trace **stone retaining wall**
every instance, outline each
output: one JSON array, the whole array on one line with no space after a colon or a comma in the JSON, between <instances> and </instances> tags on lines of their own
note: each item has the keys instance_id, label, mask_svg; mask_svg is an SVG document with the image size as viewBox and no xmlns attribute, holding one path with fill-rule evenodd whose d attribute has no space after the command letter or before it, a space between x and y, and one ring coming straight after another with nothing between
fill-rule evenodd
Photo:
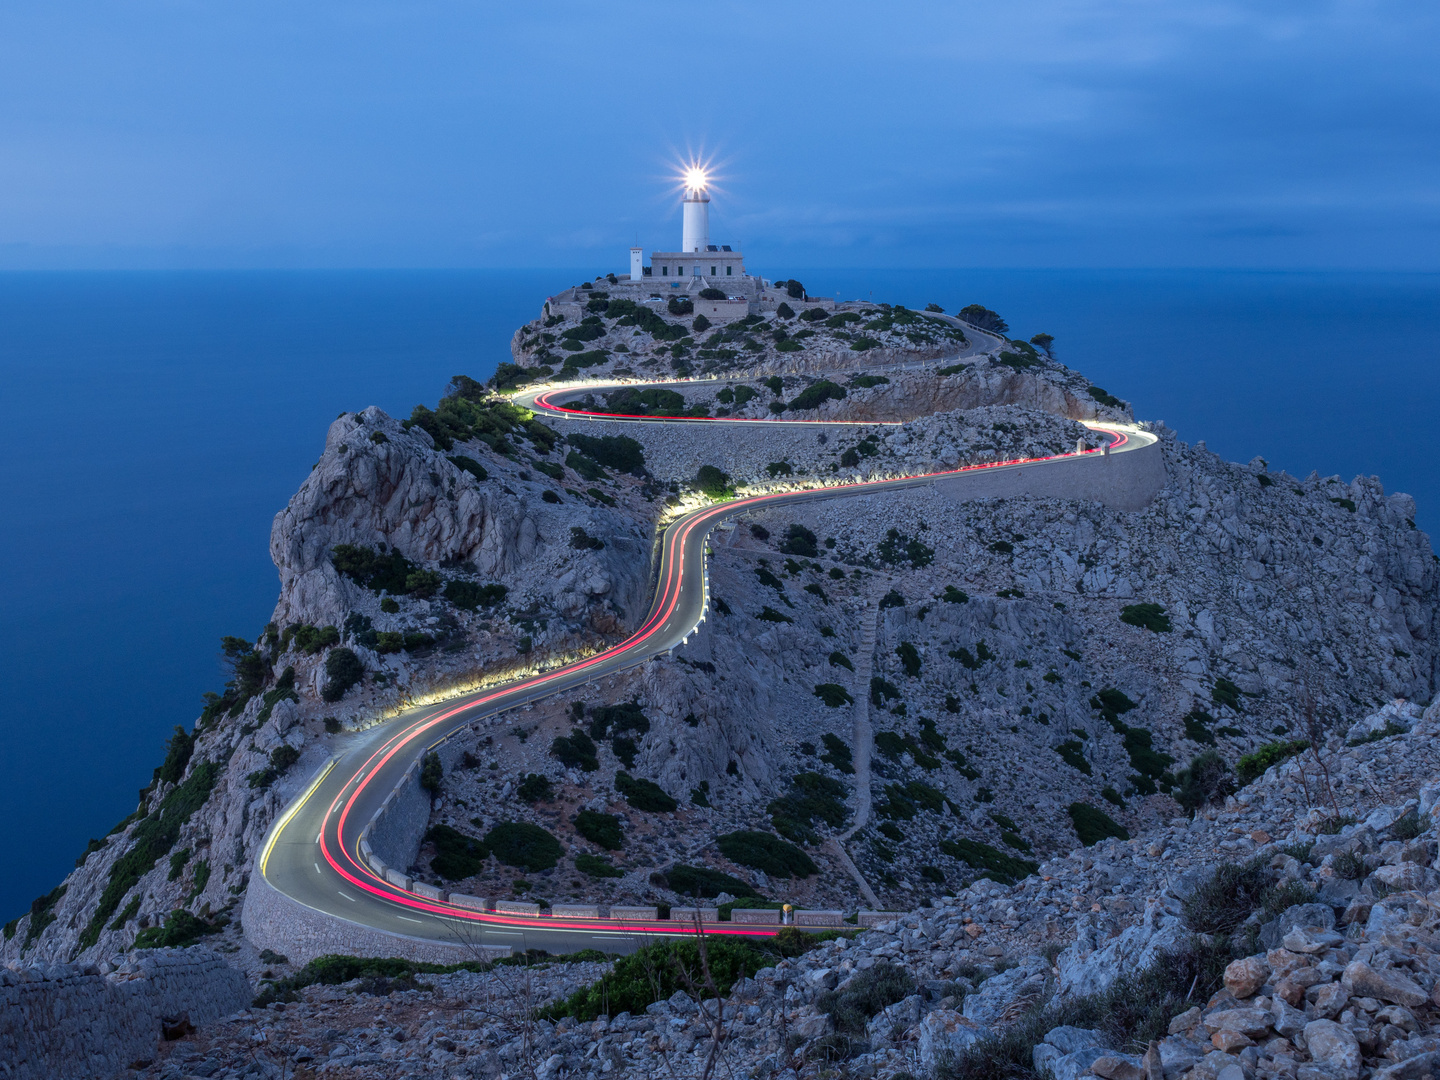
<instances>
[{"instance_id":1,"label":"stone retaining wall","mask_svg":"<svg viewBox=\"0 0 1440 1080\"><path fill-rule=\"evenodd\" d=\"M419 785L420 765L416 762L387 798L364 833L372 851L389 867L407 872L417 858L422 838L428 827L431 810L431 795Z\"/></svg>"},{"instance_id":2,"label":"stone retaining wall","mask_svg":"<svg viewBox=\"0 0 1440 1080\"><path fill-rule=\"evenodd\" d=\"M992 497L1027 497L1097 501L1115 510L1134 511L1147 507L1164 486L1167 479L1162 444L1158 441L1149 445L1112 454L1094 453L1079 457L1014 468L972 471L934 482L936 490L958 501Z\"/></svg>"},{"instance_id":3,"label":"stone retaining wall","mask_svg":"<svg viewBox=\"0 0 1440 1080\"><path fill-rule=\"evenodd\" d=\"M184 1014L198 1027L248 1007L254 995L245 977L211 949L196 947L191 949L143 951L121 964L55 965L22 969L0 968L0 1075L9 1080L47 1080L96 1077L112 1078L132 1063L152 1060L161 1037L161 1018Z\"/></svg>"},{"instance_id":4,"label":"stone retaining wall","mask_svg":"<svg viewBox=\"0 0 1440 1080\"><path fill-rule=\"evenodd\" d=\"M308 907L277 891L258 871L251 875L242 916L245 937L259 949L269 948L286 956L294 965L304 964L319 956L331 954L383 958L394 957L445 964L510 956L509 948L485 946L459 939L449 942L412 937L350 922Z\"/></svg>"}]
</instances>

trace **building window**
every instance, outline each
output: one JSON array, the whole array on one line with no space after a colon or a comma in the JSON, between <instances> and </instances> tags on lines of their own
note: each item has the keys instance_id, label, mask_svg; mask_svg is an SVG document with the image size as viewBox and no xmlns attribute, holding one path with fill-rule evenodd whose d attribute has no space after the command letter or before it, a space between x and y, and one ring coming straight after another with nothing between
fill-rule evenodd
<instances>
[{"instance_id":1,"label":"building window","mask_svg":"<svg viewBox=\"0 0 1440 1080\"><path fill-rule=\"evenodd\" d=\"M668 265L662 267L662 276L668 276Z\"/></svg>"},{"instance_id":2,"label":"building window","mask_svg":"<svg viewBox=\"0 0 1440 1080\"><path fill-rule=\"evenodd\" d=\"M715 266L711 266L710 272L710 276L716 276L717 272L717 268Z\"/></svg>"},{"instance_id":3,"label":"building window","mask_svg":"<svg viewBox=\"0 0 1440 1080\"><path fill-rule=\"evenodd\" d=\"M677 276L683 276L684 273L683 266L677 266Z\"/></svg>"},{"instance_id":4,"label":"building window","mask_svg":"<svg viewBox=\"0 0 1440 1080\"><path fill-rule=\"evenodd\" d=\"M727 264L726 271L726 276L732 276L732 267Z\"/></svg>"}]
</instances>

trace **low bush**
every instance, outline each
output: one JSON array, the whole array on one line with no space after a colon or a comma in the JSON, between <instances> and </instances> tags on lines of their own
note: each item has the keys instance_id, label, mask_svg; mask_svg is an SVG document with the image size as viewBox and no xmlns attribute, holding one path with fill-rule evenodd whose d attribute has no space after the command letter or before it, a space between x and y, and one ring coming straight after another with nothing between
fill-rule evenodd
<instances>
[{"instance_id":1,"label":"low bush","mask_svg":"<svg viewBox=\"0 0 1440 1080\"><path fill-rule=\"evenodd\" d=\"M575 868L593 879L624 877L624 871L614 866L608 858L587 853L576 855Z\"/></svg>"},{"instance_id":2,"label":"low bush","mask_svg":"<svg viewBox=\"0 0 1440 1080\"><path fill-rule=\"evenodd\" d=\"M1088 776L1093 772L1091 764L1085 755L1083 745L1080 741L1072 739L1066 741L1055 747L1056 751L1067 764Z\"/></svg>"},{"instance_id":3,"label":"low bush","mask_svg":"<svg viewBox=\"0 0 1440 1080\"><path fill-rule=\"evenodd\" d=\"M437 854L430 862L431 870L443 879L451 881L462 880L480 873L488 852L484 843L476 838L468 836L448 825L438 824L427 830L423 839L436 847Z\"/></svg>"},{"instance_id":4,"label":"low bush","mask_svg":"<svg viewBox=\"0 0 1440 1080\"><path fill-rule=\"evenodd\" d=\"M716 837L717 847L726 858L738 864L759 870L771 876L785 878L810 876L818 872L818 868L806 853L798 847L774 835L756 830L739 830Z\"/></svg>"},{"instance_id":5,"label":"low bush","mask_svg":"<svg viewBox=\"0 0 1440 1080\"><path fill-rule=\"evenodd\" d=\"M552 800L554 793L553 783L546 777L540 774L530 773L525 775L517 789L517 795L522 801L532 805L539 802Z\"/></svg>"},{"instance_id":6,"label":"low bush","mask_svg":"<svg viewBox=\"0 0 1440 1080\"><path fill-rule=\"evenodd\" d=\"M698 867L681 864L670 868L665 875L667 887L678 894L700 898L712 899L724 892L736 897L759 897L758 893L742 880L708 867Z\"/></svg>"},{"instance_id":7,"label":"low bush","mask_svg":"<svg viewBox=\"0 0 1440 1080\"><path fill-rule=\"evenodd\" d=\"M608 477L606 472L597 461L578 451L573 450L565 457L565 465L585 480L592 483Z\"/></svg>"},{"instance_id":8,"label":"low bush","mask_svg":"<svg viewBox=\"0 0 1440 1080\"><path fill-rule=\"evenodd\" d=\"M605 546L603 540L590 536L583 527L572 526L570 546L574 549L581 550L601 550Z\"/></svg>"},{"instance_id":9,"label":"low bush","mask_svg":"<svg viewBox=\"0 0 1440 1080\"><path fill-rule=\"evenodd\" d=\"M693 301L687 297L671 296L667 302L667 311L673 316L693 315L694 307Z\"/></svg>"},{"instance_id":10,"label":"low bush","mask_svg":"<svg viewBox=\"0 0 1440 1080\"><path fill-rule=\"evenodd\" d=\"M852 704L854 700L850 693L840 684L830 683L822 683L815 686L813 690L813 695L821 699L828 707L837 708ZM853 665L842 656L841 658L845 666L853 670Z\"/></svg>"},{"instance_id":11,"label":"low bush","mask_svg":"<svg viewBox=\"0 0 1440 1080\"><path fill-rule=\"evenodd\" d=\"M327 681L322 691L322 700L328 703L339 702L346 693L363 679L365 672L364 665L354 651L344 646L332 649L326 658L325 667Z\"/></svg>"},{"instance_id":12,"label":"low bush","mask_svg":"<svg viewBox=\"0 0 1440 1080\"><path fill-rule=\"evenodd\" d=\"M464 455L448 456L449 461L459 469L472 475L478 480L483 481L488 480L488 471L476 460Z\"/></svg>"},{"instance_id":13,"label":"low bush","mask_svg":"<svg viewBox=\"0 0 1440 1080\"><path fill-rule=\"evenodd\" d=\"M886 1008L899 1002L917 991L917 986L913 977L904 967L883 959L854 976L843 990L823 993L817 1000L818 1009L830 1017L837 1032L859 1035L864 1033L870 1021Z\"/></svg>"},{"instance_id":14,"label":"low bush","mask_svg":"<svg viewBox=\"0 0 1440 1080\"><path fill-rule=\"evenodd\" d=\"M571 433L566 441L589 458L603 466L636 475L643 474L645 467L643 446L633 438L622 436L610 436L594 437Z\"/></svg>"},{"instance_id":15,"label":"low bush","mask_svg":"<svg viewBox=\"0 0 1440 1080\"><path fill-rule=\"evenodd\" d=\"M195 944L203 937L221 932L228 923L228 919L205 920L183 909L178 909L170 913L163 927L154 926L139 930L132 947L138 949L165 948L183 948Z\"/></svg>"},{"instance_id":16,"label":"low bush","mask_svg":"<svg viewBox=\"0 0 1440 1080\"><path fill-rule=\"evenodd\" d=\"M821 737L826 752L820 755L819 760L830 765L841 773L854 775L855 771L851 747L837 736L831 733L826 733Z\"/></svg>"},{"instance_id":17,"label":"low bush","mask_svg":"<svg viewBox=\"0 0 1440 1080\"><path fill-rule=\"evenodd\" d=\"M563 847L555 837L540 826L523 822L503 822L493 827L483 839L483 844L500 862L534 873L553 868L563 853Z\"/></svg>"},{"instance_id":18,"label":"low bush","mask_svg":"<svg viewBox=\"0 0 1440 1080\"><path fill-rule=\"evenodd\" d=\"M730 477L714 465L704 465L698 470L695 481L696 488L702 493L714 499L721 499L734 494L733 489L730 484Z\"/></svg>"},{"instance_id":19,"label":"low bush","mask_svg":"<svg viewBox=\"0 0 1440 1080\"><path fill-rule=\"evenodd\" d=\"M1103 811L1084 803L1074 801L1067 809L1078 838L1084 846L1089 847L1106 838L1114 837L1123 840L1129 839L1128 831Z\"/></svg>"},{"instance_id":20,"label":"low bush","mask_svg":"<svg viewBox=\"0 0 1440 1080\"><path fill-rule=\"evenodd\" d=\"M602 739L613 733L618 734L632 731L644 734L650 730L650 723L637 700L608 706L596 706L591 713L591 719L588 730L593 739Z\"/></svg>"},{"instance_id":21,"label":"low bush","mask_svg":"<svg viewBox=\"0 0 1440 1080\"><path fill-rule=\"evenodd\" d=\"M1180 805L1193 815L1204 806L1220 803L1236 790L1235 778L1226 762L1216 750L1209 749L1193 757L1189 765L1177 774L1177 782L1172 795Z\"/></svg>"},{"instance_id":22,"label":"low bush","mask_svg":"<svg viewBox=\"0 0 1440 1080\"><path fill-rule=\"evenodd\" d=\"M790 524L787 528L783 539L777 548L781 553L810 558L818 557L819 552L817 539L814 533L803 525L797 524Z\"/></svg>"},{"instance_id":23,"label":"low bush","mask_svg":"<svg viewBox=\"0 0 1440 1080\"><path fill-rule=\"evenodd\" d=\"M299 750L287 744L282 744L271 751L267 767L252 773L247 777L248 787L264 790L269 788L279 777L299 760L300 754Z\"/></svg>"},{"instance_id":24,"label":"low bush","mask_svg":"<svg viewBox=\"0 0 1440 1080\"><path fill-rule=\"evenodd\" d=\"M817 821L822 821L833 828L842 827L848 817L844 801L848 791L842 782L815 772L803 772L794 777L787 791L767 805L767 813L772 814L772 825L781 835L794 842L812 844L819 840L812 826Z\"/></svg>"},{"instance_id":25,"label":"low bush","mask_svg":"<svg viewBox=\"0 0 1440 1080\"><path fill-rule=\"evenodd\" d=\"M1123 606L1120 616L1122 622L1154 632L1170 632L1172 628L1170 619L1163 606L1151 602Z\"/></svg>"},{"instance_id":26,"label":"low bush","mask_svg":"<svg viewBox=\"0 0 1440 1080\"><path fill-rule=\"evenodd\" d=\"M634 808L641 811L667 813L672 812L678 808L678 802L651 780L633 777L623 771L617 771L615 778L615 790Z\"/></svg>"},{"instance_id":27,"label":"low bush","mask_svg":"<svg viewBox=\"0 0 1440 1080\"><path fill-rule=\"evenodd\" d=\"M918 651L911 642L902 642L894 651L899 658L906 675L910 677L915 677L919 675L922 664Z\"/></svg>"},{"instance_id":28,"label":"low bush","mask_svg":"<svg viewBox=\"0 0 1440 1080\"><path fill-rule=\"evenodd\" d=\"M508 593L507 586L500 584L481 585L467 581L452 579L446 583L443 593L444 598L458 608L464 610L475 611L482 607L488 608L493 607L504 601Z\"/></svg>"},{"instance_id":29,"label":"low bush","mask_svg":"<svg viewBox=\"0 0 1440 1080\"><path fill-rule=\"evenodd\" d=\"M780 623L793 623L793 619L767 605L762 607L761 612L754 617L762 621Z\"/></svg>"},{"instance_id":30,"label":"low bush","mask_svg":"<svg viewBox=\"0 0 1440 1080\"><path fill-rule=\"evenodd\" d=\"M575 727L569 736L556 737L552 742L550 752L565 768L578 768L588 772L596 771L599 767L596 744L585 731Z\"/></svg>"},{"instance_id":31,"label":"low bush","mask_svg":"<svg viewBox=\"0 0 1440 1080\"><path fill-rule=\"evenodd\" d=\"M620 850L624 844L620 816L586 809L582 809L577 816L575 824L577 832L586 839L607 850Z\"/></svg>"},{"instance_id":32,"label":"low bush","mask_svg":"<svg viewBox=\"0 0 1440 1080\"><path fill-rule=\"evenodd\" d=\"M901 607L905 606L905 599L896 589L892 589L881 598L879 605L880 611L894 607Z\"/></svg>"},{"instance_id":33,"label":"low bush","mask_svg":"<svg viewBox=\"0 0 1440 1080\"><path fill-rule=\"evenodd\" d=\"M957 841L942 840L939 845L942 852L982 873L981 876L988 877L1003 884L1011 884L1038 871L1038 863L1018 858L982 842L963 838Z\"/></svg>"},{"instance_id":34,"label":"low bush","mask_svg":"<svg viewBox=\"0 0 1440 1080\"><path fill-rule=\"evenodd\" d=\"M853 662L843 653L837 650L829 654L828 661L831 666L842 667L853 672L855 670ZM837 684L827 684L832 686Z\"/></svg>"},{"instance_id":35,"label":"low bush","mask_svg":"<svg viewBox=\"0 0 1440 1080\"><path fill-rule=\"evenodd\" d=\"M1239 784L1243 786L1262 776L1269 768L1309 749L1310 743L1305 739L1296 739L1266 744L1241 757L1236 765L1236 774Z\"/></svg>"},{"instance_id":36,"label":"low bush","mask_svg":"<svg viewBox=\"0 0 1440 1080\"><path fill-rule=\"evenodd\" d=\"M828 380L821 380L809 386L786 405L789 411L803 411L816 409L827 400L842 399L847 395L845 389L837 384Z\"/></svg>"}]
</instances>

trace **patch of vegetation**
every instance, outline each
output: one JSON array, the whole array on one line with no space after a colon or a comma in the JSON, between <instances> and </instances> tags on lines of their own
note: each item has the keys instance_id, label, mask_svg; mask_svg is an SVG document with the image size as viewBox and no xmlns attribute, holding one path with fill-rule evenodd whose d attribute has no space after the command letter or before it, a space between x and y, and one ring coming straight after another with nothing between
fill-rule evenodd
<instances>
[{"instance_id":1,"label":"patch of vegetation","mask_svg":"<svg viewBox=\"0 0 1440 1080\"><path fill-rule=\"evenodd\" d=\"M436 847L438 853L430 862L431 870L443 879L451 881L461 880L478 874L483 868L483 863L488 854L485 844L477 838L468 836L448 825L438 824L428 829L423 839Z\"/></svg>"},{"instance_id":2,"label":"patch of vegetation","mask_svg":"<svg viewBox=\"0 0 1440 1080\"><path fill-rule=\"evenodd\" d=\"M874 745L885 757L898 761L905 754L910 754L915 763L929 770L938 769L941 764L940 760L922 748L913 735L907 733L902 735L892 731L880 731L874 737Z\"/></svg>"},{"instance_id":3,"label":"patch of vegetation","mask_svg":"<svg viewBox=\"0 0 1440 1080\"><path fill-rule=\"evenodd\" d=\"M843 399L846 395L845 388L829 380L820 380L810 385L787 404L787 411L805 411L817 408L826 401Z\"/></svg>"},{"instance_id":4,"label":"patch of vegetation","mask_svg":"<svg viewBox=\"0 0 1440 1080\"><path fill-rule=\"evenodd\" d=\"M1122 607L1120 619L1124 623L1159 633L1172 631L1171 621L1163 606L1152 603L1141 603Z\"/></svg>"},{"instance_id":5,"label":"patch of vegetation","mask_svg":"<svg viewBox=\"0 0 1440 1080\"><path fill-rule=\"evenodd\" d=\"M1102 388L1092 385L1087 388L1089 395L1097 402L1108 407L1115 408L1122 408L1124 404L1121 400L1106 391Z\"/></svg>"},{"instance_id":6,"label":"patch of vegetation","mask_svg":"<svg viewBox=\"0 0 1440 1080\"><path fill-rule=\"evenodd\" d=\"M734 492L728 475L713 465L703 465L697 472L695 482L696 489L707 496L714 499L721 499L733 496Z\"/></svg>"},{"instance_id":7,"label":"patch of vegetation","mask_svg":"<svg viewBox=\"0 0 1440 1080\"><path fill-rule=\"evenodd\" d=\"M299 750L287 744L282 744L270 752L267 767L249 774L247 778L248 787L263 790L268 789L279 777L299 760L300 754Z\"/></svg>"},{"instance_id":8,"label":"patch of vegetation","mask_svg":"<svg viewBox=\"0 0 1440 1080\"><path fill-rule=\"evenodd\" d=\"M1178 803L1193 815L1202 807L1220 803L1237 789L1235 780L1228 765L1216 750L1208 749L1192 758L1188 766L1177 774L1175 786L1171 793Z\"/></svg>"},{"instance_id":9,"label":"patch of vegetation","mask_svg":"<svg viewBox=\"0 0 1440 1080\"><path fill-rule=\"evenodd\" d=\"M876 806L876 813L883 817L894 819L913 820L921 810L937 813L942 809L946 800L942 792L932 786L921 781L910 781L904 784L887 784L884 790L886 801Z\"/></svg>"},{"instance_id":10,"label":"patch of vegetation","mask_svg":"<svg viewBox=\"0 0 1440 1080\"><path fill-rule=\"evenodd\" d=\"M582 809L578 814L575 822L576 830L581 836L600 847L612 851L621 849L623 845L623 835L620 816L586 809Z\"/></svg>"},{"instance_id":11,"label":"patch of vegetation","mask_svg":"<svg viewBox=\"0 0 1440 1080\"><path fill-rule=\"evenodd\" d=\"M787 792L767 805L767 813L772 815L772 826L783 836L796 843L815 844L819 838L812 826L817 820L838 829L846 822L847 813L844 801L848 790L842 782L815 772L803 772L793 778Z\"/></svg>"},{"instance_id":12,"label":"patch of vegetation","mask_svg":"<svg viewBox=\"0 0 1440 1080\"><path fill-rule=\"evenodd\" d=\"M213 920L202 919L183 909L176 909L169 914L163 927L153 926L139 931L132 946L137 949L168 948L183 948L196 944L202 937L221 932L228 923L228 919L223 917Z\"/></svg>"},{"instance_id":13,"label":"patch of vegetation","mask_svg":"<svg viewBox=\"0 0 1440 1080\"><path fill-rule=\"evenodd\" d=\"M87 948L95 944L105 923L115 912L121 900L160 859L169 854L184 825L209 798L221 770L220 764L203 760L192 769L189 776L169 793L158 808L140 821L132 832L132 848L112 864L107 884L93 910L91 920L80 936L80 948Z\"/></svg>"},{"instance_id":14,"label":"patch of vegetation","mask_svg":"<svg viewBox=\"0 0 1440 1080\"><path fill-rule=\"evenodd\" d=\"M898 688L887 680L879 676L872 676L870 683L870 698L872 705L878 708L883 707L885 701L900 698L901 694Z\"/></svg>"},{"instance_id":15,"label":"patch of vegetation","mask_svg":"<svg viewBox=\"0 0 1440 1080\"><path fill-rule=\"evenodd\" d=\"M508 593L508 588L501 584L493 584L481 585L467 581L452 579L446 583L443 593L444 598L455 606L464 610L475 611L482 607L487 608L493 607L503 602Z\"/></svg>"},{"instance_id":16,"label":"patch of vegetation","mask_svg":"<svg viewBox=\"0 0 1440 1080\"><path fill-rule=\"evenodd\" d=\"M855 769L853 763L852 751L848 744L832 733L826 733L821 737L826 752L820 755L819 760L830 765L838 771L845 774L855 774Z\"/></svg>"},{"instance_id":17,"label":"patch of vegetation","mask_svg":"<svg viewBox=\"0 0 1440 1080\"><path fill-rule=\"evenodd\" d=\"M1088 776L1092 774L1092 767L1084 752L1083 744L1078 740L1071 739L1061 744L1055 748L1057 752L1067 764Z\"/></svg>"},{"instance_id":18,"label":"patch of vegetation","mask_svg":"<svg viewBox=\"0 0 1440 1080\"><path fill-rule=\"evenodd\" d=\"M1213 733L1208 729L1207 725L1213 723L1214 719L1211 715L1196 707L1184 717L1184 729L1186 738L1198 744L1214 746L1216 741Z\"/></svg>"},{"instance_id":19,"label":"patch of vegetation","mask_svg":"<svg viewBox=\"0 0 1440 1080\"><path fill-rule=\"evenodd\" d=\"M632 777L624 771L617 771L615 778L615 789L633 808L646 812L668 813L678 809L678 802L651 780Z\"/></svg>"},{"instance_id":20,"label":"patch of vegetation","mask_svg":"<svg viewBox=\"0 0 1440 1080\"><path fill-rule=\"evenodd\" d=\"M907 676L912 677L918 676L922 665L918 650L911 642L902 642L895 650L895 654L900 658L902 666Z\"/></svg>"},{"instance_id":21,"label":"patch of vegetation","mask_svg":"<svg viewBox=\"0 0 1440 1080\"><path fill-rule=\"evenodd\" d=\"M322 691L322 700L328 703L339 702L349 690L363 679L365 672L363 664L357 655L350 648L338 647L332 650L326 658L325 669L327 677L327 682Z\"/></svg>"},{"instance_id":22,"label":"patch of vegetation","mask_svg":"<svg viewBox=\"0 0 1440 1080\"><path fill-rule=\"evenodd\" d=\"M598 879L624 877L624 871L614 866L608 858L587 853L583 853L576 856L574 861L576 869L592 878Z\"/></svg>"},{"instance_id":23,"label":"patch of vegetation","mask_svg":"<svg viewBox=\"0 0 1440 1080\"><path fill-rule=\"evenodd\" d=\"M917 986L913 977L904 967L883 959L853 977L842 991L826 991L816 1001L818 1009L830 1017L837 1032L859 1036L865 1033L868 1023L886 1008L899 1002L917 991Z\"/></svg>"},{"instance_id":24,"label":"patch of vegetation","mask_svg":"<svg viewBox=\"0 0 1440 1080\"><path fill-rule=\"evenodd\" d=\"M502 863L534 873L553 868L563 853L563 848L558 839L540 826L523 822L503 822L493 827L483 839L484 847Z\"/></svg>"},{"instance_id":25,"label":"patch of vegetation","mask_svg":"<svg viewBox=\"0 0 1440 1080\"><path fill-rule=\"evenodd\" d=\"M1038 863L1016 857L982 842L963 838L957 841L941 840L939 847L943 853L981 872L980 876L987 877L1003 884L1012 884L1038 871Z\"/></svg>"},{"instance_id":26,"label":"patch of vegetation","mask_svg":"<svg viewBox=\"0 0 1440 1080\"><path fill-rule=\"evenodd\" d=\"M1129 840L1129 834L1127 830L1101 810L1080 802L1073 802L1067 809L1078 837L1084 846L1089 847L1106 838L1113 837L1123 840Z\"/></svg>"},{"instance_id":27,"label":"patch of vegetation","mask_svg":"<svg viewBox=\"0 0 1440 1080\"><path fill-rule=\"evenodd\" d=\"M550 801L554 795L553 783L546 777L540 774L528 773L524 777L517 789L517 796L524 802L532 805L539 802Z\"/></svg>"},{"instance_id":28,"label":"patch of vegetation","mask_svg":"<svg viewBox=\"0 0 1440 1080\"><path fill-rule=\"evenodd\" d=\"M717 847L726 858L738 864L762 871L770 876L784 878L809 876L818 872L818 867L800 848L774 835L755 830L740 830L716 837Z\"/></svg>"},{"instance_id":29,"label":"patch of vegetation","mask_svg":"<svg viewBox=\"0 0 1440 1080\"><path fill-rule=\"evenodd\" d=\"M947 585L944 591L939 597L940 600L951 603L967 603L969 599L968 594L952 585Z\"/></svg>"},{"instance_id":30,"label":"patch of vegetation","mask_svg":"<svg viewBox=\"0 0 1440 1080\"><path fill-rule=\"evenodd\" d=\"M1212 688L1212 699L1215 704L1232 709L1234 711L1241 711L1240 697L1241 693L1240 689L1234 682L1222 677L1217 677Z\"/></svg>"},{"instance_id":31,"label":"patch of vegetation","mask_svg":"<svg viewBox=\"0 0 1440 1080\"><path fill-rule=\"evenodd\" d=\"M1262 776L1272 766L1278 764L1309 749L1311 743L1306 739L1295 739L1276 742L1264 745L1241 757L1236 764L1236 774L1239 784L1243 786Z\"/></svg>"},{"instance_id":32,"label":"patch of vegetation","mask_svg":"<svg viewBox=\"0 0 1440 1080\"><path fill-rule=\"evenodd\" d=\"M599 767L596 744L585 731L575 727L569 736L554 738L549 752L567 768L578 768L588 772L596 771Z\"/></svg>"},{"instance_id":33,"label":"patch of vegetation","mask_svg":"<svg viewBox=\"0 0 1440 1080\"><path fill-rule=\"evenodd\" d=\"M758 620L779 623L792 623L793 619L774 609L768 605L762 607L761 612L755 616Z\"/></svg>"},{"instance_id":34,"label":"patch of vegetation","mask_svg":"<svg viewBox=\"0 0 1440 1080\"><path fill-rule=\"evenodd\" d=\"M744 881L709 867L699 867L680 864L671 867L665 874L665 880L668 888L681 895L707 899L712 899L724 892L736 897L756 898L760 895Z\"/></svg>"},{"instance_id":35,"label":"patch of vegetation","mask_svg":"<svg viewBox=\"0 0 1440 1080\"><path fill-rule=\"evenodd\" d=\"M837 708L852 704L854 699L846 689L839 684L831 683L822 683L815 686L812 693L824 702L828 707ZM845 666L853 670L853 666L846 661Z\"/></svg>"},{"instance_id":36,"label":"patch of vegetation","mask_svg":"<svg viewBox=\"0 0 1440 1080\"><path fill-rule=\"evenodd\" d=\"M791 524L787 528L783 539L777 549L782 553L801 557L814 558L819 555L817 539L814 533L803 525Z\"/></svg>"},{"instance_id":37,"label":"patch of vegetation","mask_svg":"<svg viewBox=\"0 0 1440 1080\"><path fill-rule=\"evenodd\" d=\"M603 466L640 476L646 469L642 443L625 436L603 436L599 437L571 434L566 437L566 441L587 457Z\"/></svg>"},{"instance_id":38,"label":"patch of vegetation","mask_svg":"<svg viewBox=\"0 0 1440 1080\"><path fill-rule=\"evenodd\" d=\"M881 561L891 565L906 563L917 569L929 565L933 560L934 550L917 539L911 538L892 528L887 531L886 538L877 545L877 554Z\"/></svg>"},{"instance_id":39,"label":"patch of vegetation","mask_svg":"<svg viewBox=\"0 0 1440 1080\"><path fill-rule=\"evenodd\" d=\"M25 938L22 944L22 950L27 949L42 934L44 930L56 920L57 914L54 909L67 890L67 886L61 883L46 894L33 900L29 910L30 920ZM12 939L16 930L7 925L6 939Z\"/></svg>"}]
</instances>

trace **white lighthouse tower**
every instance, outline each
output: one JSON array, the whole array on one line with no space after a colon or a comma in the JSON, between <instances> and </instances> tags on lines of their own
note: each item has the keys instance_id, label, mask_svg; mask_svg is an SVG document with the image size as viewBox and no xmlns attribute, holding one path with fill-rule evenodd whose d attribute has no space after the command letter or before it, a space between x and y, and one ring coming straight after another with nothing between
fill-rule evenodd
<instances>
[{"instance_id":1,"label":"white lighthouse tower","mask_svg":"<svg viewBox=\"0 0 1440 1080\"><path fill-rule=\"evenodd\" d=\"M710 245L708 223L709 198L704 171L692 168L686 175L686 187L683 205L683 223L681 251L685 253L706 252Z\"/></svg>"}]
</instances>

